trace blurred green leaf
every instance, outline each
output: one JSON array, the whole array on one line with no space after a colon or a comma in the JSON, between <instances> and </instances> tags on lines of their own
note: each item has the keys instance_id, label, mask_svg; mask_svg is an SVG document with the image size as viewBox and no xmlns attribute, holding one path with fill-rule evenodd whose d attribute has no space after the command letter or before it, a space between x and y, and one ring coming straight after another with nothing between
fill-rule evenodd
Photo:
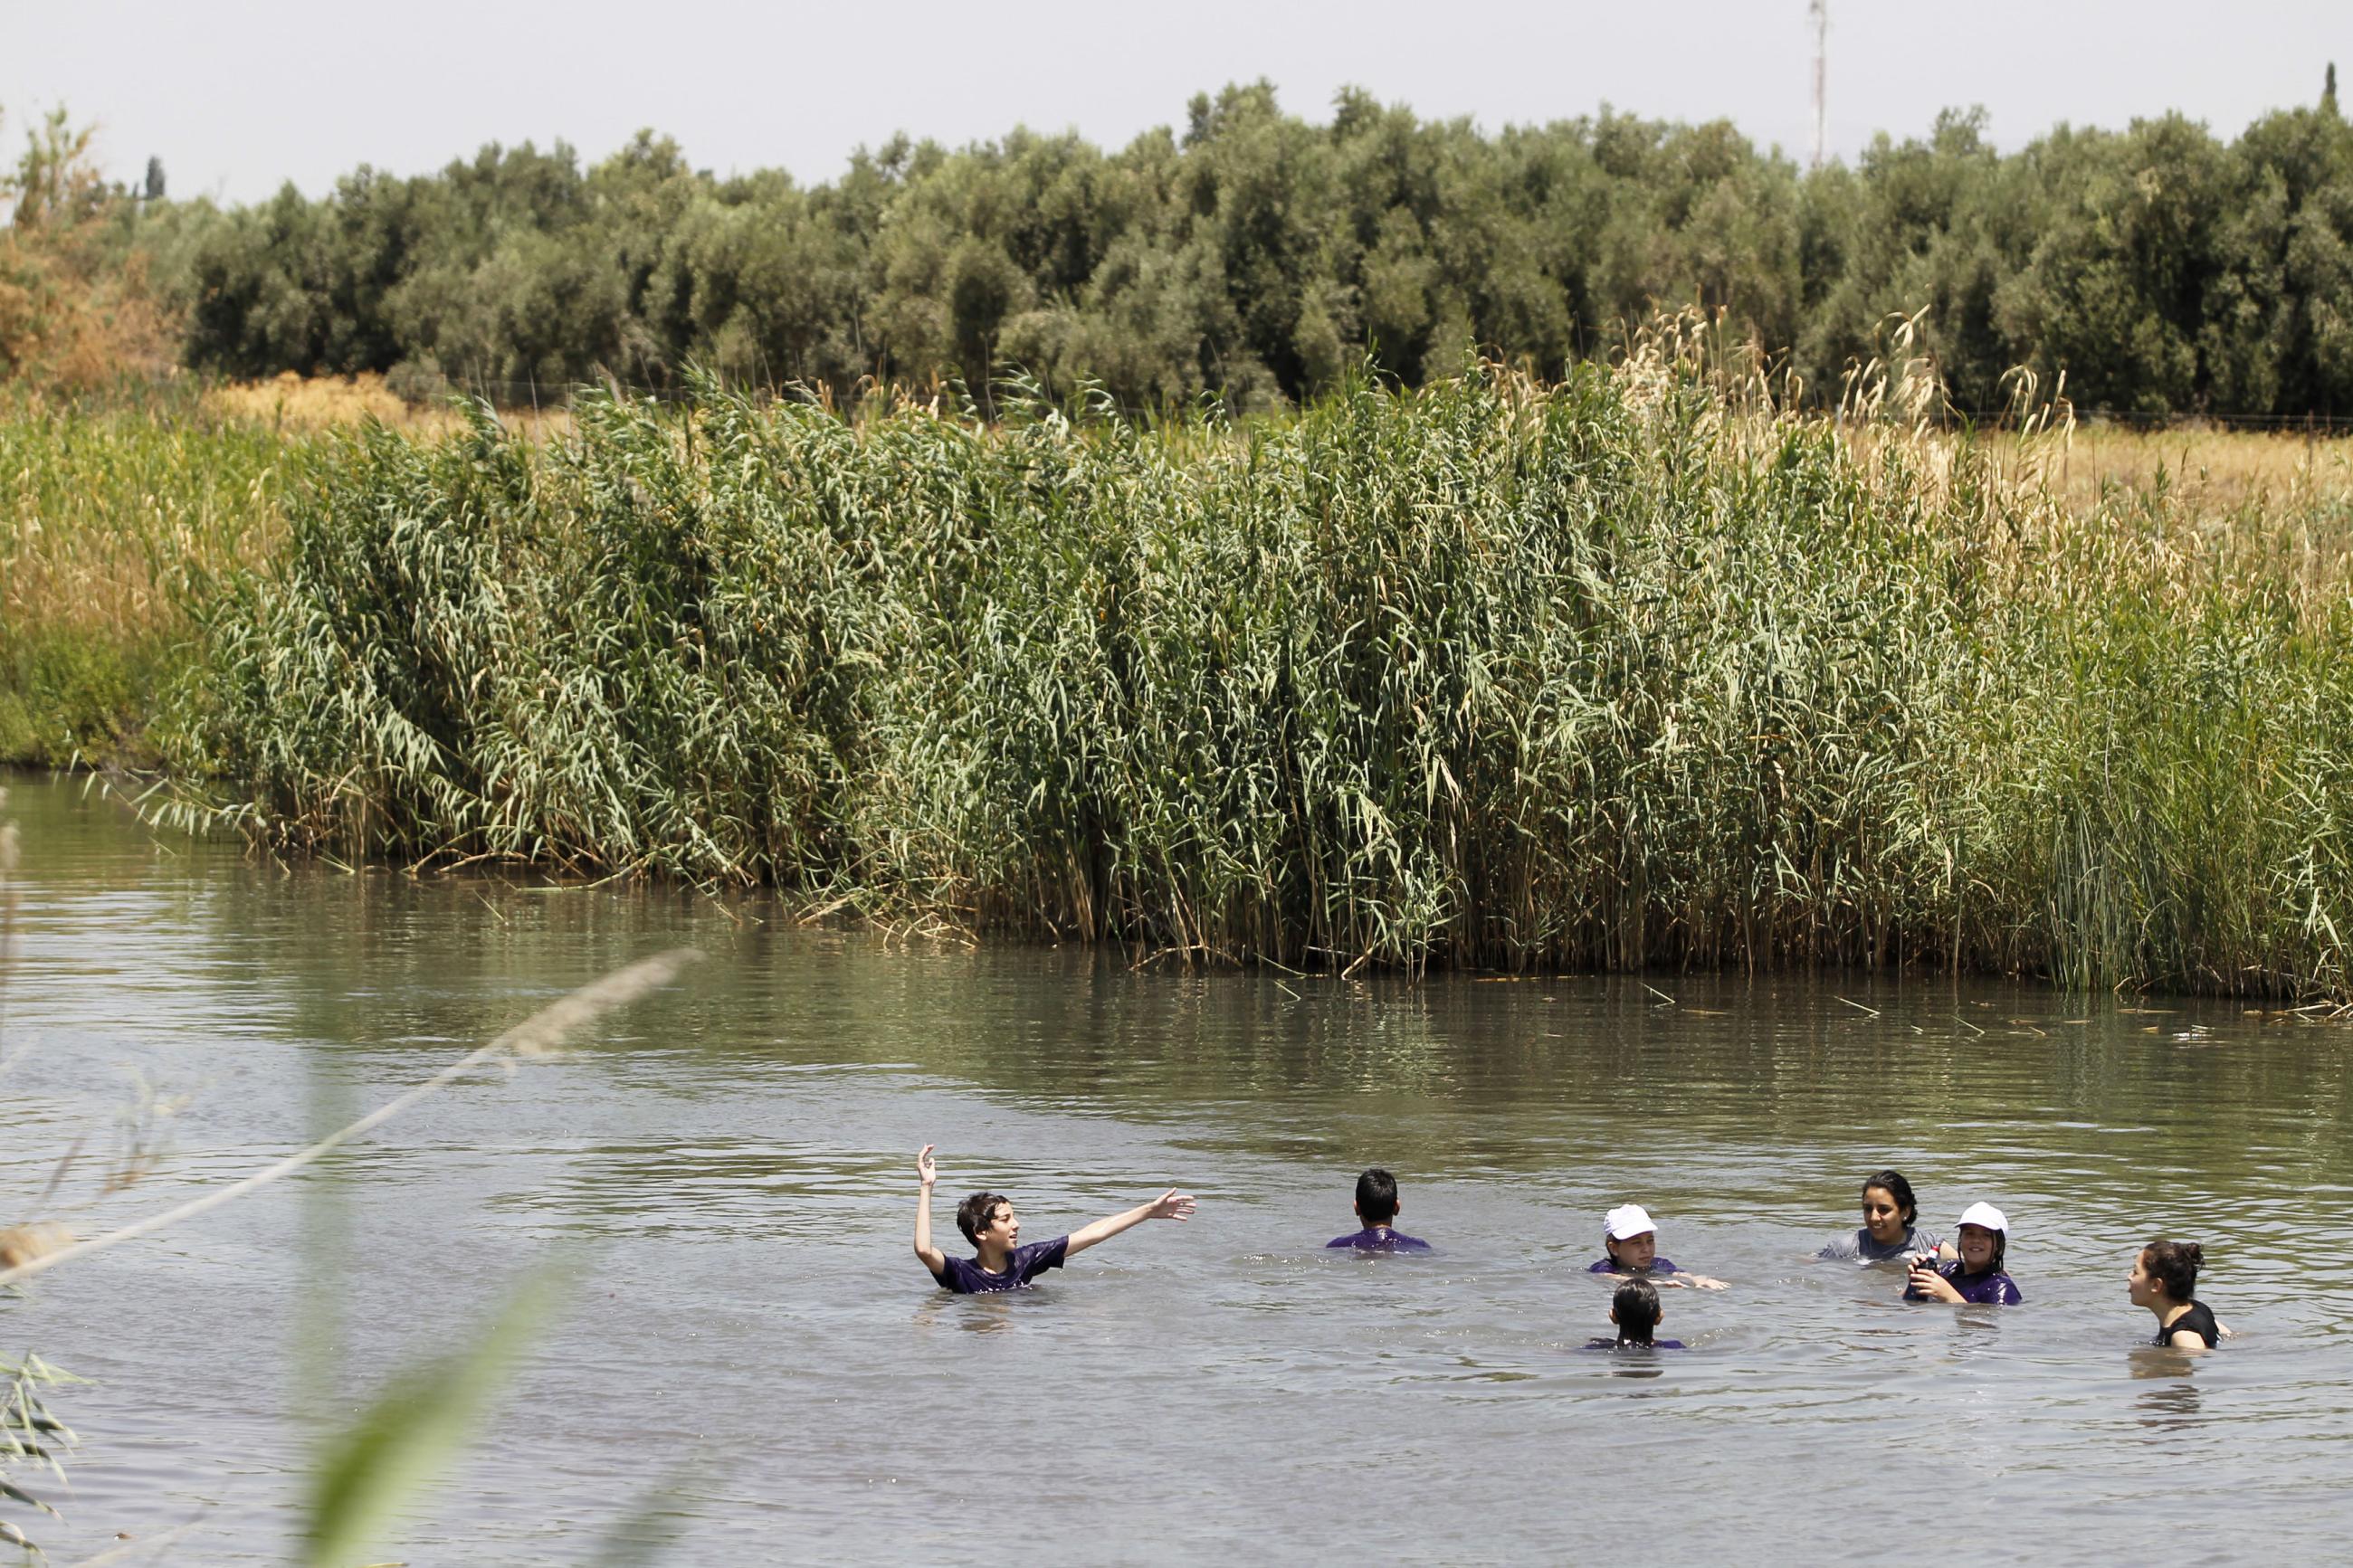
<instances>
[{"instance_id":1,"label":"blurred green leaf","mask_svg":"<svg viewBox=\"0 0 2353 1568\"><path fill-rule=\"evenodd\" d=\"M695 1454L673 1468L665 1477L636 1498L628 1510L604 1533L589 1568L639 1568L659 1561L682 1532L688 1520L683 1489L690 1477L707 1476L713 1465L708 1455Z\"/></svg>"},{"instance_id":2,"label":"blurred green leaf","mask_svg":"<svg viewBox=\"0 0 2353 1568\"><path fill-rule=\"evenodd\" d=\"M396 1377L390 1388L346 1431L332 1442L316 1473L305 1536L304 1561L313 1568L344 1568L363 1544L382 1539L395 1516L454 1463L508 1379L517 1356L548 1318L565 1288L561 1270L543 1268L521 1285L478 1342L465 1351Z\"/></svg>"}]
</instances>

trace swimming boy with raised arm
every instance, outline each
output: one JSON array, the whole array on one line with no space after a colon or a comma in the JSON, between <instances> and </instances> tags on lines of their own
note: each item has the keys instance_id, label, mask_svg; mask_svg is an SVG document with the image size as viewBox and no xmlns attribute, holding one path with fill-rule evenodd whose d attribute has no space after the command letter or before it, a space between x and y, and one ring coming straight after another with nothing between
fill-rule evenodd
<instances>
[{"instance_id":1,"label":"swimming boy with raised arm","mask_svg":"<svg viewBox=\"0 0 2353 1568\"><path fill-rule=\"evenodd\" d=\"M925 1145L918 1156L919 1197L913 1240L914 1252L942 1288L955 1293L984 1293L1026 1288L1038 1274L1061 1267L1069 1257L1149 1219L1189 1220L1196 1207L1194 1197L1175 1189L1133 1209L1094 1222L1067 1236L1022 1247L1018 1242L1019 1226L1010 1199L991 1192L974 1193L957 1205L958 1228L976 1250L973 1258L950 1258L931 1243L931 1200L936 1177L933 1145Z\"/></svg>"},{"instance_id":2,"label":"swimming boy with raised arm","mask_svg":"<svg viewBox=\"0 0 2353 1568\"><path fill-rule=\"evenodd\" d=\"M1337 1237L1326 1244L1328 1249L1352 1249L1363 1253L1426 1252L1431 1250L1428 1243L1396 1231L1392 1225L1401 1206L1394 1176L1386 1169L1377 1167L1365 1170L1357 1180L1354 1207L1364 1227L1355 1234Z\"/></svg>"}]
</instances>

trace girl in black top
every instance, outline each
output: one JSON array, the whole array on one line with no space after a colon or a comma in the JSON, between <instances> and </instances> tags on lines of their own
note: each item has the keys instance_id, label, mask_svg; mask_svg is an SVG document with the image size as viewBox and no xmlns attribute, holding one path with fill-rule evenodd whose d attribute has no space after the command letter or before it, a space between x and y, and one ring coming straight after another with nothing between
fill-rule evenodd
<instances>
[{"instance_id":1,"label":"girl in black top","mask_svg":"<svg viewBox=\"0 0 2353 1568\"><path fill-rule=\"evenodd\" d=\"M2220 1342L2221 1331L2210 1309L2193 1299L2196 1277L2203 1259L2199 1244L2156 1240L2140 1251L2128 1281L2132 1303L2150 1310L2160 1324L2154 1342L2157 1346L2192 1351L2209 1350Z\"/></svg>"}]
</instances>

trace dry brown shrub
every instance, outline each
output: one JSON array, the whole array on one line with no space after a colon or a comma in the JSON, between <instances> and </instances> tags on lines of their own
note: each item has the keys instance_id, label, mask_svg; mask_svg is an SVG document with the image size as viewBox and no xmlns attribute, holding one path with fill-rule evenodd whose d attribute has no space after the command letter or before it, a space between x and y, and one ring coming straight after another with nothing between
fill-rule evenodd
<instances>
[{"instance_id":1,"label":"dry brown shrub","mask_svg":"<svg viewBox=\"0 0 2353 1568\"><path fill-rule=\"evenodd\" d=\"M151 285L146 257L134 251L120 260L102 257L91 223L74 227L14 228L0 233L0 374L36 393L71 395L91 391L130 379L153 380L175 376L179 326Z\"/></svg>"}]
</instances>

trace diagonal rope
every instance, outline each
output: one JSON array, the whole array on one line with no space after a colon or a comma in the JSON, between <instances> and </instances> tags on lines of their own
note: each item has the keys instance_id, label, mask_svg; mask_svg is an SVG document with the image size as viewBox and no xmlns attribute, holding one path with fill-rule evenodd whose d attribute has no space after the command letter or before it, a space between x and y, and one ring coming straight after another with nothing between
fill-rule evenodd
<instances>
[{"instance_id":1,"label":"diagonal rope","mask_svg":"<svg viewBox=\"0 0 2353 1568\"><path fill-rule=\"evenodd\" d=\"M209 1211L314 1163L337 1147L365 1133L481 1065L509 1054L520 1058L545 1055L575 1029L666 984L703 954L691 949L677 949L632 963L565 995L381 1107L315 1143L217 1190L132 1225L60 1248L0 1272L0 1286L6 1286L62 1264L153 1233Z\"/></svg>"}]
</instances>

